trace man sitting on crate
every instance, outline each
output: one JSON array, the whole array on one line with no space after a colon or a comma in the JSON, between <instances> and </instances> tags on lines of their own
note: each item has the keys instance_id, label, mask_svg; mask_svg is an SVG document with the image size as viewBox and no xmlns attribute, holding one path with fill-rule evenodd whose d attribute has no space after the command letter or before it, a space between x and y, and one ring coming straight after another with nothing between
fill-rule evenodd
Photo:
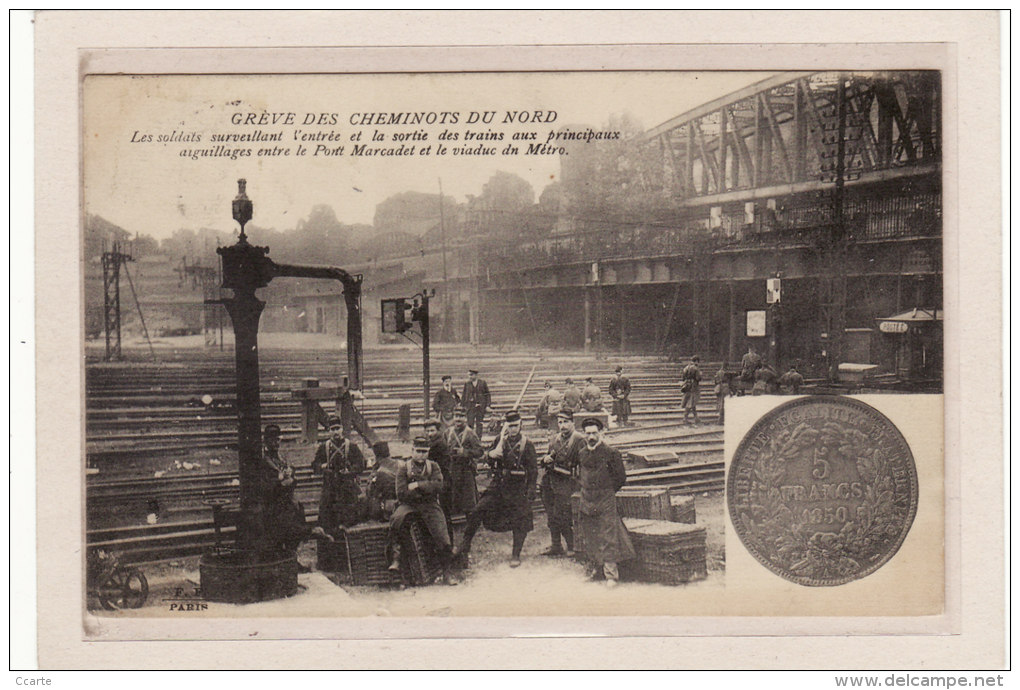
<instances>
[{"instance_id":1,"label":"man sitting on crate","mask_svg":"<svg viewBox=\"0 0 1020 690\"><path fill-rule=\"evenodd\" d=\"M449 567L451 560L451 544L447 528L446 518L439 504L439 497L444 488L444 477L438 463L428 459L430 444L424 436L414 438L412 458L399 465L396 477L396 492L398 504L390 519L389 528L391 555L389 570L396 572L400 570L402 543L406 536L407 519L419 517L431 538L431 542L439 557L443 570L443 579L446 584L456 584L449 576Z\"/></svg>"},{"instance_id":2,"label":"man sitting on crate","mask_svg":"<svg viewBox=\"0 0 1020 690\"><path fill-rule=\"evenodd\" d=\"M543 555L555 557L565 555L561 541L561 536L566 542L566 550L573 553L574 545L570 497L578 491L577 472L580 452L585 444L585 437L575 430L573 410L561 409L557 416L559 433L549 441L548 454L543 457L541 462L544 472L540 485L542 501L546 512L551 538L551 546Z\"/></svg>"},{"instance_id":3,"label":"man sitting on crate","mask_svg":"<svg viewBox=\"0 0 1020 690\"><path fill-rule=\"evenodd\" d=\"M358 482L358 475L366 469L365 458L358 446L344 436L342 424L339 417L331 416L329 420L330 437L318 446L312 466L313 473L323 472L323 481L319 507L318 527L327 535L335 537L341 527L350 527L366 519L368 508L367 499Z\"/></svg>"},{"instance_id":4,"label":"man sitting on crate","mask_svg":"<svg viewBox=\"0 0 1020 690\"><path fill-rule=\"evenodd\" d=\"M627 481L621 453L605 443L602 436L603 424L598 418L587 418L582 423L586 444L580 451L579 462L580 495L579 518L581 533L590 577L598 580L605 579L608 586L613 587L618 583L619 575L618 563L635 558L635 552L626 529L617 512L615 494Z\"/></svg>"}]
</instances>

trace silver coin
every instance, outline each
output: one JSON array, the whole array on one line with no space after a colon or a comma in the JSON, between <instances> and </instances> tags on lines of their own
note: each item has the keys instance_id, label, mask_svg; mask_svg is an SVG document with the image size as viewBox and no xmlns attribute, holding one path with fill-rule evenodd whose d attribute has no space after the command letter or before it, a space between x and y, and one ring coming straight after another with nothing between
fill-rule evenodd
<instances>
[{"instance_id":1,"label":"silver coin","mask_svg":"<svg viewBox=\"0 0 1020 690\"><path fill-rule=\"evenodd\" d=\"M835 586L866 577L884 565L898 552L914 520L918 499L917 471L910 448L894 424L871 406L854 399L835 396L815 396L795 399L771 410L752 427L741 442L730 465L727 480L727 501L731 522L743 545L763 566L786 579L807 586Z\"/></svg>"}]
</instances>

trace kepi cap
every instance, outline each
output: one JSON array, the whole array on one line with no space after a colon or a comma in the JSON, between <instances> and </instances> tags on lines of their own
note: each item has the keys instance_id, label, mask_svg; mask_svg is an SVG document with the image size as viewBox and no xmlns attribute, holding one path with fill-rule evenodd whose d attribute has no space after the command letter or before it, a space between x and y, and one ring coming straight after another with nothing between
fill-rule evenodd
<instances>
[{"instance_id":1,"label":"kepi cap","mask_svg":"<svg viewBox=\"0 0 1020 690\"><path fill-rule=\"evenodd\" d=\"M508 423L512 423L521 421L521 417L519 412L515 409L505 412L504 421Z\"/></svg>"},{"instance_id":2,"label":"kepi cap","mask_svg":"<svg viewBox=\"0 0 1020 690\"><path fill-rule=\"evenodd\" d=\"M416 436L413 440L412 445L413 449L427 452L430 448L430 444L427 438L423 436Z\"/></svg>"},{"instance_id":3,"label":"kepi cap","mask_svg":"<svg viewBox=\"0 0 1020 690\"><path fill-rule=\"evenodd\" d=\"M342 422L339 416L333 415L328 416L328 427L331 428L338 426L342 426Z\"/></svg>"},{"instance_id":4,"label":"kepi cap","mask_svg":"<svg viewBox=\"0 0 1020 690\"><path fill-rule=\"evenodd\" d=\"M429 426L441 427L441 423L440 420L434 417L429 417L431 418L426 419L422 427L427 429Z\"/></svg>"},{"instance_id":5,"label":"kepi cap","mask_svg":"<svg viewBox=\"0 0 1020 690\"><path fill-rule=\"evenodd\" d=\"M567 408L563 408L558 412L557 417L572 420L574 419L574 413L572 409Z\"/></svg>"}]
</instances>

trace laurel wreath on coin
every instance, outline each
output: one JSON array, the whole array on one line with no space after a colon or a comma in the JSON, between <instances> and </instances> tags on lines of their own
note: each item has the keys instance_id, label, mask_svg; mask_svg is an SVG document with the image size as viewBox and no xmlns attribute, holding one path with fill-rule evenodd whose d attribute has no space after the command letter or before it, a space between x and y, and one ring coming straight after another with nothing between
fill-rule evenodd
<instances>
[{"instance_id":1,"label":"laurel wreath on coin","mask_svg":"<svg viewBox=\"0 0 1020 690\"><path fill-rule=\"evenodd\" d=\"M863 432L827 422L820 429L804 422L779 431L761 451L753 470L754 480L750 497L750 512L741 513L746 535L757 542L758 552L772 554L773 563L795 576L820 580L845 577L858 572L884 551L887 543L896 540L902 518L894 500L892 477L885 456ZM834 450L842 457L855 461L863 491L859 504L849 519L838 532L823 531L805 521L785 504L780 489L788 461L823 445Z\"/></svg>"}]
</instances>

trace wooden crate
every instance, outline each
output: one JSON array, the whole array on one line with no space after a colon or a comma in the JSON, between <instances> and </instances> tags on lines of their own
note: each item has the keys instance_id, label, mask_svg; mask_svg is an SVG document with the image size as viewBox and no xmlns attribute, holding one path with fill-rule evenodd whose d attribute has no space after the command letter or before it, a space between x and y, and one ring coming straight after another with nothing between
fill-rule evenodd
<instances>
[{"instance_id":1,"label":"wooden crate","mask_svg":"<svg viewBox=\"0 0 1020 690\"><path fill-rule=\"evenodd\" d=\"M623 522L629 531L637 558L621 564L621 575L629 579L672 585L682 584L707 578L706 549L706 532L704 527L668 521L646 520L627 518Z\"/></svg>"},{"instance_id":2,"label":"wooden crate","mask_svg":"<svg viewBox=\"0 0 1020 690\"><path fill-rule=\"evenodd\" d=\"M409 519L407 534L402 547L402 569L401 573L404 583L413 586L420 586L432 584L442 575L442 565L434 547L431 542L431 538L421 520Z\"/></svg>"},{"instance_id":3,"label":"wooden crate","mask_svg":"<svg viewBox=\"0 0 1020 690\"><path fill-rule=\"evenodd\" d=\"M672 520L669 491L663 489L631 488L625 487L616 494L616 504L618 515L622 518L636 518L654 520Z\"/></svg>"},{"instance_id":4,"label":"wooden crate","mask_svg":"<svg viewBox=\"0 0 1020 690\"><path fill-rule=\"evenodd\" d=\"M690 524L696 524L696 504L695 497L681 494L670 491L670 515L669 519L675 522Z\"/></svg>"}]
</instances>

